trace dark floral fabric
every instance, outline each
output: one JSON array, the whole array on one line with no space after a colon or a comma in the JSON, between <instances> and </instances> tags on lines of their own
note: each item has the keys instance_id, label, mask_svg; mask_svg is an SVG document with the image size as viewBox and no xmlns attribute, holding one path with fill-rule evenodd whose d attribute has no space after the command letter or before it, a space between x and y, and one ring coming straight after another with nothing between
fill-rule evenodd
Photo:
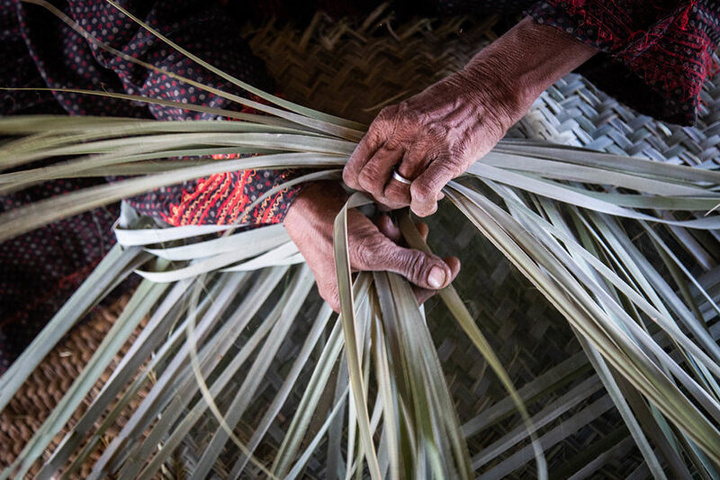
<instances>
[{"instance_id":1,"label":"dark floral fabric","mask_svg":"<svg viewBox=\"0 0 720 480\"><path fill-rule=\"evenodd\" d=\"M696 121L702 87L705 79L718 68L713 59L720 40L720 1L708 0L549 0L536 3L528 12L539 22L559 28L578 39L597 48L603 53L584 67L584 71L598 86L619 99L643 112L674 123L689 125Z\"/></svg>"},{"instance_id":2,"label":"dark floral fabric","mask_svg":"<svg viewBox=\"0 0 720 480\"><path fill-rule=\"evenodd\" d=\"M221 108L240 109L214 94L202 91L108 53L90 42L42 7L13 0L0 0L0 52L6 61L0 62L0 82L7 87L61 88L66 87L126 93ZM0 244L0 373L4 370L67 299L114 243L112 227L118 213L117 205L73 217ZM277 186L293 174L288 171L247 170L218 175L162 189L129 199L129 203L141 212L173 225L235 222L248 227L281 222L298 189L286 189L272 196L248 213L242 211L267 190ZM274 85L260 60L254 57L223 10L213 2L193 0L173 1L153 1L123 0L118 3L188 50L238 78L268 91L273 91ZM156 66L236 94L247 94L198 66L161 42L103 0L54 0L52 4L99 40L124 53ZM0 115L40 113L79 115L107 115L168 120L211 119L210 115L181 109L71 93L40 91L5 91L0 94ZM0 198L0 211L7 211L35 201L95 185L98 180L70 179L52 182Z\"/></svg>"}]
</instances>

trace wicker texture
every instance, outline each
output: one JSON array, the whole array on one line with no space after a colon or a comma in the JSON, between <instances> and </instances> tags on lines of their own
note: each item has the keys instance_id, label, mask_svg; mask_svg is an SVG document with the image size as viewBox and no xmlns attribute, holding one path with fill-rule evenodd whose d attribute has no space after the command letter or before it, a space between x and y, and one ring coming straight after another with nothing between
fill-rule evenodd
<instances>
[{"instance_id":1,"label":"wicker texture","mask_svg":"<svg viewBox=\"0 0 720 480\"><path fill-rule=\"evenodd\" d=\"M717 167L720 156L720 76L707 81L702 92L703 105L697 127L681 127L664 123L638 113L600 91L581 76L572 74L558 81L541 95L528 114L516 128L522 130L522 136L547 139L557 143L580 146L611 153L639 156L653 160L687 165Z\"/></svg>"},{"instance_id":2,"label":"wicker texture","mask_svg":"<svg viewBox=\"0 0 720 480\"><path fill-rule=\"evenodd\" d=\"M130 294L121 297L110 305L96 308L89 318L75 327L48 355L40 365L25 382L18 393L0 414L0 466L4 468L12 463L71 386L75 379L86 365L129 300ZM68 426L75 425L109 377L144 325L144 320L127 342L91 391L79 409L74 414ZM139 404L147 389L144 389L128 406L124 414L120 415L115 425L107 431L106 439L116 435ZM102 449L93 454L73 478L87 478L93 463L98 459ZM68 428L52 441L53 450L59 444ZM38 473L40 465L39 461L29 473L33 475ZM44 459L50 458L47 453Z\"/></svg>"},{"instance_id":3,"label":"wicker texture","mask_svg":"<svg viewBox=\"0 0 720 480\"><path fill-rule=\"evenodd\" d=\"M498 19L492 17L483 21L462 17L440 23L422 19L393 28L392 16L380 9L361 24L345 21L334 22L319 13L306 31L300 32L291 27L275 28L272 23L260 28L246 26L243 32L256 54L263 59L285 95L292 101L347 118L369 123L382 107L408 97L463 67L477 51L498 36L492 30ZM702 94L702 106L697 127L681 127L664 123L638 113L598 90L582 76L571 74L557 82L539 97L527 115L508 134L514 137L538 138L607 152L634 155L661 161L694 165L716 162L720 155L720 76L707 81Z\"/></svg>"},{"instance_id":4,"label":"wicker texture","mask_svg":"<svg viewBox=\"0 0 720 480\"><path fill-rule=\"evenodd\" d=\"M491 18L466 30L468 19L460 17L435 25L429 19L421 19L392 29L392 17L380 9L360 24L349 21L333 21L320 13L305 31L299 31L291 26L276 28L272 23L260 28L246 25L241 34L248 39L255 54L262 58L284 94L292 101L349 119L369 123L382 107L417 93L427 86L458 70L481 48L496 38L492 30L496 18Z\"/></svg>"}]
</instances>

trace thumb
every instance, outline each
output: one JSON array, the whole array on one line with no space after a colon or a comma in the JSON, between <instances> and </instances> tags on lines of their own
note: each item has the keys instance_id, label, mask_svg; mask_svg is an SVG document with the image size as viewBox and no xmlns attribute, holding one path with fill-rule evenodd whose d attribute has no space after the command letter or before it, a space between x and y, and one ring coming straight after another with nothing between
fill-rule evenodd
<instances>
[{"instance_id":1,"label":"thumb","mask_svg":"<svg viewBox=\"0 0 720 480\"><path fill-rule=\"evenodd\" d=\"M426 289L437 290L443 288L449 284L453 277L453 271L442 259L435 255L417 250L405 248L392 244L388 249L387 253L383 255L384 261L378 270L385 270L394 272L403 276L416 286Z\"/></svg>"},{"instance_id":2,"label":"thumb","mask_svg":"<svg viewBox=\"0 0 720 480\"><path fill-rule=\"evenodd\" d=\"M435 213L437 206L437 201L440 197L441 191L444 186L457 175L456 171L456 167L452 162L445 158L440 158L431 163L425 171L418 177L413 182L411 186L411 210L421 217L425 217Z\"/></svg>"}]
</instances>

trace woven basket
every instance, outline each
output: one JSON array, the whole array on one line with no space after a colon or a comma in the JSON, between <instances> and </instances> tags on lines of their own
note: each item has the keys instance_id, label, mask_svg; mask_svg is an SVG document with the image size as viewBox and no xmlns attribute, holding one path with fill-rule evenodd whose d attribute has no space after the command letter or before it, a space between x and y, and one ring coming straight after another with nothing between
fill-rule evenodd
<instances>
[{"instance_id":1,"label":"woven basket","mask_svg":"<svg viewBox=\"0 0 720 480\"><path fill-rule=\"evenodd\" d=\"M478 49L495 39L493 18L482 21L462 17L440 23L423 19L395 27L386 12L379 10L362 23L332 21L319 13L304 32L288 26L246 26L242 32L290 100L348 118L368 122L385 105L407 97L462 67ZM472 298L468 305L518 387L531 388L537 378L558 372L559 388L529 405L532 411L539 410L582 381L594 375L566 323L509 263L450 209L443 210L431 220L431 240L444 239L434 247L442 255L462 253L463 269L458 280L463 298ZM697 165L717 159L720 129L720 83L708 82L703 93L705 108L698 128L672 127L636 113L603 94L578 75L568 75L543 94L526 117L510 131L510 136L539 138L601 150L639 155L662 161ZM10 462L50 412L99 343L123 304L123 299L78 327L52 352L0 416L0 463ZM434 299L427 304L431 327L462 422L467 421L485 409L501 410L506 394L468 340L460 333ZM600 410L575 432L564 436L546 451L552 472L575 472L612 444L616 453L592 468L599 477L642 473L642 464L618 416L610 409ZM518 425L516 416L501 416L494 427L468 439L472 455ZM508 459L509 474L521 479L532 474L533 464L522 456ZM557 421L569 418L597 400L597 392ZM324 477L322 465L315 465L307 475ZM202 441L191 440L186 453L201 449ZM513 461L527 466L513 472ZM222 476L220 463L215 471Z\"/></svg>"},{"instance_id":2,"label":"woven basket","mask_svg":"<svg viewBox=\"0 0 720 480\"><path fill-rule=\"evenodd\" d=\"M269 70L283 92L292 101L353 120L369 123L382 107L417 93L429 85L462 68L467 61L484 46L497 38L492 29L497 19L493 17L473 25L468 18L462 17L435 24L430 19L422 19L393 28L391 18L380 8L362 23L345 20L334 21L322 14L317 14L305 32L288 25L278 30L272 23L260 28L247 25L241 34L247 38L255 54L264 59Z\"/></svg>"}]
</instances>

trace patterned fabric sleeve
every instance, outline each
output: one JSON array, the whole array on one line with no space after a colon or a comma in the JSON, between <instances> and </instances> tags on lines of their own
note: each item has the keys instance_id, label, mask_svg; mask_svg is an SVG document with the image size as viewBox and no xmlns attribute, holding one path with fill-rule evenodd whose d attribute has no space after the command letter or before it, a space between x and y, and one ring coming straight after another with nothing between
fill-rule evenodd
<instances>
[{"instance_id":1,"label":"patterned fabric sleeve","mask_svg":"<svg viewBox=\"0 0 720 480\"><path fill-rule=\"evenodd\" d=\"M643 112L664 120L681 124L692 124L697 118L701 90L705 79L717 70L713 56L720 40L720 2L716 0L542 0L526 12L539 22L559 28L578 39L597 48L606 55L598 55L580 70L605 91Z\"/></svg>"},{"instance_id":2,"label":"patterned fabric sleeve","mask_svg":"<svg viewBox=\"0 0 720 480\"><path fill-rule=\"evenodd\" d=\"M216 174L190 182L186 182L180 187L162 188L138 197L127 200L136 210L154 217L174 226L212 224L233 224L251 227L280 223L283 219L292 201L299 191L299 187L283 189L268 196L250 210L249 207L265 193L279 186L293 176L293 170L278 171L248 169L240 171ZM218 161L228 156L214 156Z\"/></svg>"},{"instance_id":3,"label":"patterned fabric sleeve","mask_svg":"<svg viewBox=\"0 0 720 480\"><path fill-rule=\"evenodd\" d=\"M179 102L236 110L243 107L220 97L108 53L69 29L34 5L21 5L21 17L32 56L49 86L69 86L116 91ZM251 203L261 194L280 184L292 175L291 171L259 171L252 170L217 175L161 189L128 200L140 212L177 226L182 225L240 221L242 225L252 226L280 222L299 189L284 190L263 203L247 215L234 214L241 206ZM215 2L204 0L159 0L155 2L136 0L121 0L117 3L175 42L227 73L267 91L273 91L274 86L261 61L254 57L225 12ZM168 46L103 0L69 0L65 13L99 40L126 54L158 67L234 94L249 96L245 92L206 70ZM55 93L56 99L71 114L152 117L162 120L214 119L213 115L175 108L115 101L65 93ZM58 46L49 45L48 38L57 44L57 38L63 38L57 58L47 54ZM49 35L41 28L50 25L61 31L56 35Z\"/></svg>"},{"instance_id":4,"label":"patterned fabric sleeve","mask_svg":"<svg viewBox=\"0 0 720 480\"><path fill-rule=\"evenodd\" d=\"M138 210L175 226L187 225L235 223L246 226L257 226L281 222L292 200L300 189L286 189L270 196L250 211L245 211L246 207L264 193L284 182L292 175L291 171L246 170L213 175L127 200ZM272 92L273 84L260 61L254 57L220 9L207 7L208 1L158 1L146 17L149 24L210 63L228 73L256 86ZM213 107L236 109L241 107L211 93L203 92L156 72L143 70L116 57L110 61L108 66L117 72L127 91L181 102L198 103ZM157 41L152 35L140 28L123 47L124 52L148 59L153 65L233 93L247 96L247 93L197 66L193 62ZM149 108L157 119L210 119L212 115L154 106ZM106 15L119 16L109 10Z\"/></svg>"},{"instance_id":5,"label":"patterned fabric sleeve","mask_svg":"<svg viewBox=\"0 0 720 480\"><path fill-rule=\"evenodd\" d=\"M60 221L2 243L0 247L0 376L77 288L114 243L112 225L119 212L115 204ZM16 0L0 0L0 58L15 60L0 63L0 81L4 86L61 88L66 87L130 93L233 109L226 101L115 57L93 46L64 23L41 7ZM243 215L243 210L262 193L280 183L292 173L248 170L218 175L155 191L130 200L142 211L174 225L239 222L246 225L260 225L281 221L296 191L283 191L272 196L252 211ZM271 92L273 86L262 65L251 53L221 10L211 7L214 1L184 0L162 1L120 0L120 4L178 43L232 75ZM49 0L58 8L94 35L115 48L161 67L238 94L243 94L165 46L118 12L104 0ZM0 94L0 115L33 113L114 116L176 120L209 117L179 109L164 108L109 98L62 93L5 91ZM75 178L54 180L22 191L0 196L0 214L40 200L97 185L102 179Z\"/></svg>"}]
</instances>

